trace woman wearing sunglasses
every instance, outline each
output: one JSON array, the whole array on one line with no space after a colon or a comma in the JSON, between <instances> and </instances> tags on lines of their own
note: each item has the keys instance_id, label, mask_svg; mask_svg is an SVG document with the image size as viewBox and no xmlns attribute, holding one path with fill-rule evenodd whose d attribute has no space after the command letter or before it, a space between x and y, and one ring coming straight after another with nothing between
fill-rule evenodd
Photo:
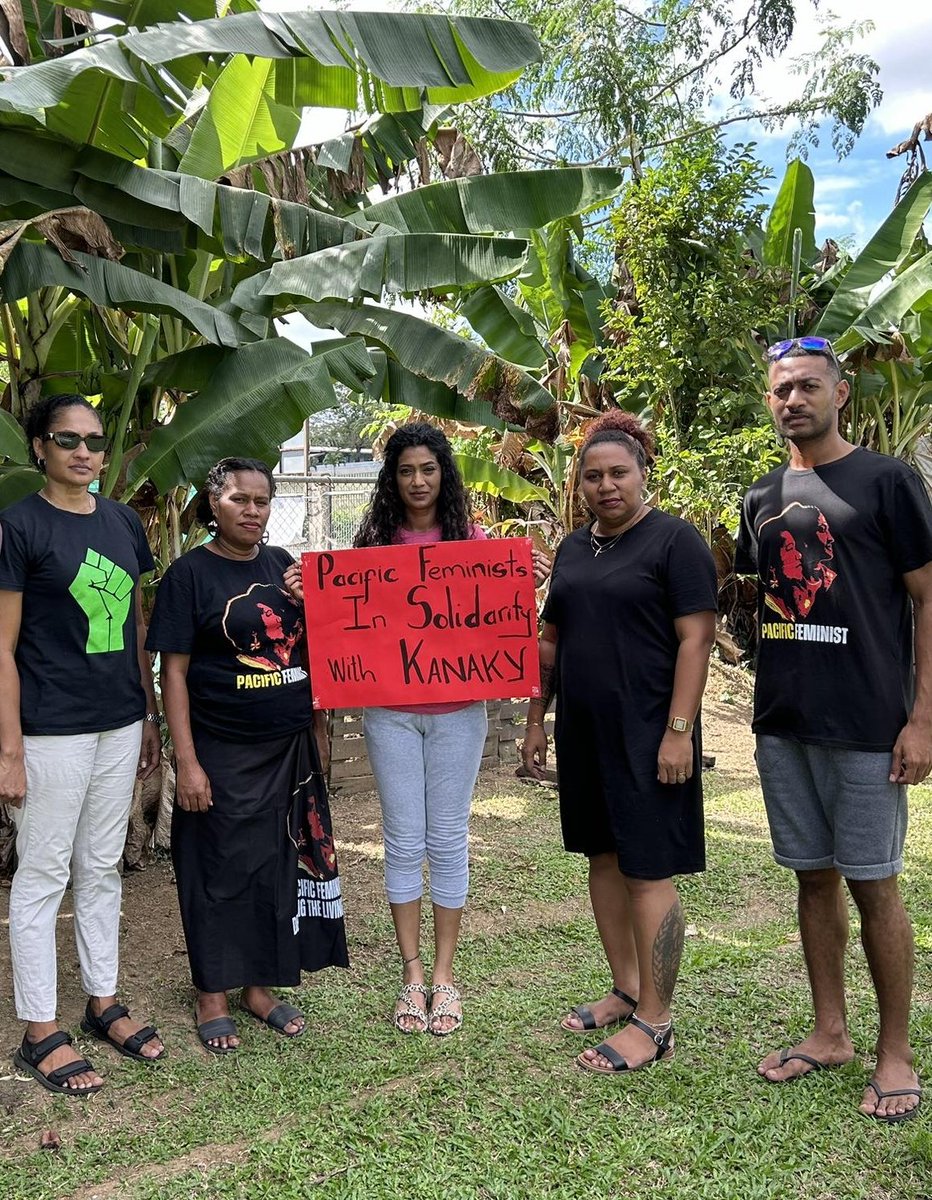
<instances>
[{"instance_id":1,"label":"woman wearing sunglasses","mask_svg":"<svg viewBox=\"0 0 932 1200\"><path fill-rule=\"evenodd\" d=\"M126 1056L151 1064L164 1054L156 1029L133 1020L117 999L118 945L121 887L118 865L123 850L135 778L148 778L160 765L159 723L138 588L139 578L154 566L140 519L127 507L90 491L102 468L107 444L97 410L80 395L46 397L31 408L25 428L33 460L45 477L43 488L0 513L0 801L10 804L17 830L17 866L10 897L9 916L16 1011L27 1027L14 1063L51 1091L73 1096L97 1092L104 1082L57 1022L56 919L70 876L73 882L73 918L83 988L89 997L81 1028Z\"/></svg>"}]
</instances>

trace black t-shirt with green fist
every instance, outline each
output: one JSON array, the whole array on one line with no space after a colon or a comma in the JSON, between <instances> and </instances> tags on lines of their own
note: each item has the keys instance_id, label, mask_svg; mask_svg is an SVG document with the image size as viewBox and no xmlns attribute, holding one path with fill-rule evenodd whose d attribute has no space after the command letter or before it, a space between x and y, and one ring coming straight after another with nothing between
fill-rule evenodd
<instances>
[{"instance_id":1,"label":"black t-shirt with green fist","mask_svg":"<svg viewBox=\"0 0 932 1200\"><path fill-rule=\"evenodd\" d=\"M94 514L77 514L57 509L36 493L0 512L0 590L23 593L22 620L15 656L21 683L21 716L23 732L32 735L64 735L101 732L130 724L144 717L146 702L140 679L134 609L134 589L141 575L153 570L154 564L139 517L126 506L97 495Z\"/></svg>"}]
</instances>

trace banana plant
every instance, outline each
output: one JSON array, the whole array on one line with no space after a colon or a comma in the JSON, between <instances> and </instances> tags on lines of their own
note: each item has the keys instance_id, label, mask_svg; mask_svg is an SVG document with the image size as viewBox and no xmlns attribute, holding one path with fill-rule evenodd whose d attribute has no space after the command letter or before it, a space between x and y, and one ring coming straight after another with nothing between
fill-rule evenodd
<instances>
[{"instance_id":1,"label":"banana plant","mask_svg":"<svg viewBox=\"0 0 932 1200\"><path fill-rule=\"evenodd\" d=\"M0 348L10 376L0 409L18 420L41 393L74 389L96 398L114 448L101 484L107 494L131 499L147 517L163 561L178 551L188 495L217 456L246 448L269 461L309 414L334 402L334 381L358 392L380 385L424 392L466 416L545 425L554 397L531 374L477 343L452 361L443 329L418 354L404 323L381 323L379 302L388 294L465 296L524 272L530 222L565 218L610 196L620 183L618 171L537 172L439 183L376 205L364 194L372 177L384 182L416 156L423 171L426 142L451 105L505 87L538 52L527 26L420 14L315 13L269 14L238 0L218 19L207 0L103 0L67 9L6 1L3 12L18 11L24 33L0 82ZM369 115L347 134L303 153L313 161L292 201L275 196L276 152L292 149L296 116L308 104L356 109ZM308 352L279 336L278 318L313 308L344 336ZM0 439L0 507L39 482L19 447ZM90 8L115 23L96 31Z\"/></svg>"}]
</instances>

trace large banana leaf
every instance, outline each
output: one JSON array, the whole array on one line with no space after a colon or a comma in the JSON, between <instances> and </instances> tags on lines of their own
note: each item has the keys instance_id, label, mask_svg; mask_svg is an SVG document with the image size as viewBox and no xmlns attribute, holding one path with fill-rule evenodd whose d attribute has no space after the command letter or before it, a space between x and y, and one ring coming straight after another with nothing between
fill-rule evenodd
<instances>
[{"instance_id":1,"label":"large banana leaf","mask_svg":"<svg viewBox=\"0 0 932 1200\"><path fill-rule=\"evenodd\" d=\"M304 306L301 311L317 326L334 328L347 335L360 334L381 347L412 373L436 381L454 389L468 399L488 403L499 418L509 423L541 426L541 437L553 434L554 398L530 375L472 342L410 314L371 305L352 307L329 301Z\"/></svg>"},{"instance_id":2,"label":"large banana leaf","mask_svg":"<svg viewBox=\"0 0 932 1200\"><path fill-rule=\"evenodd\" d=\"M136 310L177 316L211 342L232 347L253 339L253 335L228 315L152 277L118 263L71 250L72 263L68 263L48 245L20 240L12 252L0 278L0 296L6 303L23 298L40 288L59 286L84 296L100 307Z\"/></svg>"},{"instance_id":3,"label":"large banana leaf","mask_svg":"<svg viewBox=\"0 0 932 1200\"><path fill-rule=\"evenodd\" d=\"M574 217L565 217L551 223L546 229L532 230L526 269L519 281L519 289L526 306L549 336L554 334L564 322L568 321L580 346L576 353L588 352L601 344L604 319L601 309L609 294L598 282L576 262L573 247L576 234Z\"/></svg>"},{"instance_id":4,"label":"large banana leaf","mask_svg":"<svg viewBox=\"0 0 932 1200\"><path fill-rule=\"evenodd\" d=\"M126 158L140 157L139 143L149 134L160 137L183 119L185 103L202 72L211 71L211 60L240 54L251 59L313 59L317 64L314 97L319 106L360 108L373 103L388 109L411 110L427 103L445 104L490 93L510 85L525 66L539 56L537 41L528 26L519 23L412 13L304 12L286 13L251 12L189 23L178 22L103 40L60 57L10 71L0 86L0 122L40 122L73 140L104 147ZM274 103L275 85L269 84L269 95Z\"/></svg>"},{"instance_id":5,"label":"large banana leaf","mask_svg":"<svg viewBox=\"0 0 932 1200\"><path fill-rule=\"evenodd\" d=\"M421 412L444 419L467 423L478 423L490 428L505 429L505 425L494 413L488 403L468 400L454 389L436 381L414 374L380 350L374 349L369 352L377 374L365 385L366 394L392 407L402 404Z\"/></svg>"},{"instance_id":6,"label":"large banana leaf","mask_svg":"<svg viewBox=\"0 0 932 1200\"><path fill-rule=\"evenodd\" d=\"M23 429L10 413L0 409L0 458L8 459L17 464L26 464L28 460L28 451L26 439Z\"/></svg>"},{"instance_id":7,"label":"large banana leaf","mask_svg":"<svg viewBox=\"0 0 932 1200\"><path fill-rule=\"evenodd\" d=\"M261 287L260 295L317 300L334 299L352 300L367 296L380 300L384 289L394 292L409 293L426 290L442 291L482 285L490 280L502 280L516 275L522 268L528 243L515 239L458 235L407 234L371 238L351 244L325 249L311 255L274 263ZM244 306L245 289L233 295L234 303Z\"/></svg>"},{"instance_id":8,"label":"large banana leaf","mask_svg":"<svg viewBox=\"0 0 932 1200\"><path fill-rule=\"evenodd\" d=\"M547 356L538 336L534 320L530 313L516 305L510 298L493 286L475 288L460 307L461 313L490 349L504 358L525 367L540 369L546 364Z\"/></svg>"},{"instance_id":9,"label":"large banana leaf","mask_svg":"<svg viewBox=\"0 0 932 1200\"><path fill-rule=\"evenodd\" d=\"M612 168L585 167L532 171L507 172L448 181L419 188L369 206L362 215L365 221L383 223L403 232L479 233L501 231L520 231L542 227L559 218L601 206L618 194L623 183L623 172Z\"/></svg>"},{"instance_id":10,"label":"large banana leaf","mask_svg":"<svg viewBox=\"0 0 932 1200\"><path fill-rule=\"evenodd\" d=\"M467 488L501 497L514 503L523 503L531 501L541 501L550 504L550 497L548 493L516 473L503 467L489 459L481 459L472 455L455 452L454 457Z\"/></svg>"},{"instance_id":11,"label":"large banana leaf","mask_svg":"<svg viewBox=\"0 0 932 1200\"><path fill-rule=\"evenodd\" d=\"M226 65L211 90L208 102L198 119L188 147L179 164L181 172L212 180L240 164L246 164L292 148L300 125L300 109L284 105L274 100L276 65L268 59L250 59L237 54Z\"/></svg>"},{"instance_id":12,"label":"large banana leaf","mask_svg":"<svg viewBox=\"0 0 932 1200\"><path fill-rule=\"evenodd\" d=\"M44 476L33 467L17 466L0 466L0 510L37 491L43 486Z\"/></svg>"},{"instance_id":13,"label":"large banana leaf","mask_svg":"<svg viewBox=\"0 0 932 1200\"><path fill-rule=\"evenodd\" d=\"M932 202L932 172L922 172L851 265L823 314L814 332L830 338L836 337L858 322L860 315L870 302L872 289L888 273L897 269L908 257Z\"/></svg>"},{"instance_id":14,"label":"large banana leaf","mask_svg":"<svg viewBox=\"0 0 932 1200\"><path fill-rule=\"evenodd\" d=\"M0 214L21 218L83 202L120 227L124 245L139 246L146 230L184 232L187 244L237 259L249 256L267 262L275 249L285 259L364 237L359 225L297 203L272 199L264 193L213 183L190 175L145 168L99 150L79 147L24 131L0 128Z\"/></svg>"},{"instance_id":15,"label":"large banana leaf","mask_svg":"<svg viewBox=\"0 0 932 1200\"><path fill-rule=\"evenodd\" d=\"M882 339L898 329L903 318L913 307L928 304L932 295L932 252L928 252L889 282L858 315L856 322L834 342L836 352L843 353L876 338Z\"/></svg>"},{"instance_id":16,"label":"large banana leaf","mask_svg":"<svg viewBox=\"0 0 932 1200\"><path fill-rule=\"evenodd\" d=\"M148 448L131 463L127 476L130 494L144 479L151 479L162 493L185 482L201 483L213 462L232 453L257 457L272 464L278 460L279 446L298 431L308 416L337 403L332 381L336 379L355 392L362 391L374 371L368 353L360 340L342 340L310 354L286 339L274 338L236 349L220 361L203 390L179 406L171 422L155 430ZM174 363L180 375L185 378L179 356Z\"/></svg>"},{"instance_id":17,"label":"large banana leaf","mask_svg":"<svg viewBox=\"0 0 932 1200\"><path fill-rule=\"evenodd\" d=\"M814 179L811 169L798 158L790 162L768 218L763 245L763 258L766 265L788 269L792 266L794 232L798 228L802 234L802 264L813 264L818 254L815 240Z\"/></svg>"},{"instance_id":18,"label":"large banana leaf","mask_svg":"<svg viewBox=\"0 0 932 1200\"><path fill-rule=\"evenodd\" d=\"M216 16L216 0L69 0L69 8L76 9L104 16L122 25L140 29L164 22L170 22L181 17L194 21L204 20Z\"/></svg>"}]
</instances>

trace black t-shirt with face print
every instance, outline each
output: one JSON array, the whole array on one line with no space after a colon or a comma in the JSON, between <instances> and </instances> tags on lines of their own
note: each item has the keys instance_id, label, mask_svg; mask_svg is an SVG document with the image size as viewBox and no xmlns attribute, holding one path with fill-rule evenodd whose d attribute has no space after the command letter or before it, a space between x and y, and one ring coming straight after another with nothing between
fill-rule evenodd
<instances>
[{"instance_id":1,"label":"black t-shirt with face print","mask_svg":"<svg viewBox=\"0 0 932 1200\"><path fill-rule=\"evenodd\" d=\"M227 559L202 546L186 554L169 567L159 585L147 640L148 650L190 655L187 679L192 727L203 728L221 739L259 741L279 737L307 726L312 718L310 686L303 659L304 617L301 608L291 599L283 583L283 574L293 559L280 547L260 546L257 558L246 561Z\"/></svg>"},{"instance_id":2,"label":"black t-shirt with face print","mask_svg":"<svg viewBox=\"0 0 932 1200\"><path fill-rule=\"evenodd\" d=\"M15 655L21 686L21 720L23 732L30 735L67 735L102 732L131 724L145 716L146 702L140 679L135 614L135 588L141 575L152 571L154 564L140 519L129 507L97 495L95 512L80 515L57 508L35 493L0 513L0 590L22 592L22 617Z\"/></svg>"},{"instance_id":3,"label":"black t-shirt with face print","mask_svg":"<svg viewBox=\"0 0 932 1200\"><path fill-rule=\"evenodd\" d=\"M839 748L879 752L892 749L912 705L912 608L902 576L932 562L932 509L920 477L902 461L857 447L846 456L810 470L781 467L754 483L745 497L735 570L759 574L759 646L753 731Z\"/></svg>"}]
</instances>

